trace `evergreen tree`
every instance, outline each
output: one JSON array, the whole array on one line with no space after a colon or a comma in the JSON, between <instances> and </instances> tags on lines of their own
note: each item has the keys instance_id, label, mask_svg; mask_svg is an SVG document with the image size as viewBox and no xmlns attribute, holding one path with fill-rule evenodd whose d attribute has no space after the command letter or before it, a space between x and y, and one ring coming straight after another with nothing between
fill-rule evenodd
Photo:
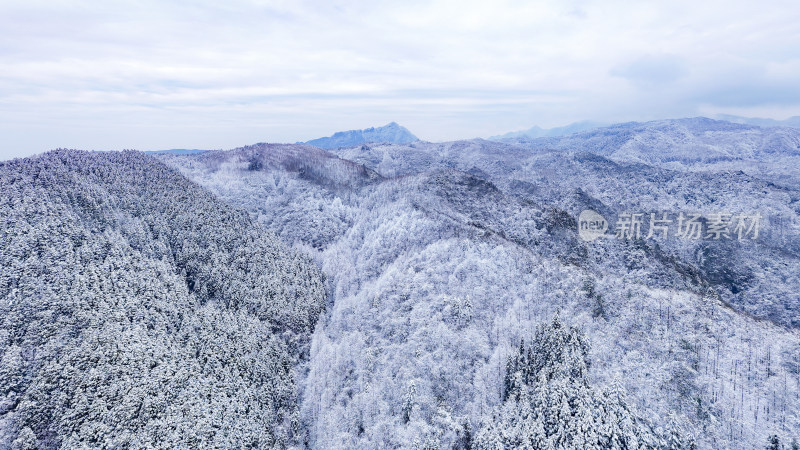
<instances>
[{"instance_id":1,"label":"evergreen tree","mask_svg":"<svg viewBox=\"0 0 800 450\"><path fill-rule=\"evenodd\" d=\"M764 447L768 450L781 450L783 447L780 442L780 441L779 437L775 434L768 436L768 443L766 447Z\"/></svg>"},{"instance_id":2,"label":"evergreen tree","mask_svg":"<svg viewBox=\"0 0 800 450\"><path fill-rule=\"evenodd\" d=\"M627 403L624 390L618 381L606 389L593 388L588 381L588 344L581 331L573 327L566 327L557 315L551 322L538 327L533 341L529 346L522 343L507 360L504 381L504 403L499 412L497 420L485 425L479 433L479 443L486 448L549 448L562 449L585 448L656 448L659 439L632 413Z\"/></svg>"}]
</instances>

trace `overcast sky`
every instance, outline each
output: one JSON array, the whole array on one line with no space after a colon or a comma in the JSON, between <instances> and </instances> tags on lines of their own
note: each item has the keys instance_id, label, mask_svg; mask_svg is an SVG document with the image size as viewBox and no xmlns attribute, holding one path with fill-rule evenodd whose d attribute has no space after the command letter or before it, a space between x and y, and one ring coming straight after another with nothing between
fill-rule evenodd
<instances>
[{"instance_id":1,"label":"overcast sky","mask_svg":"<svg viewBox=\"0 0 800 450\"><path fill-rule=\"evenodd\" d=\"M117 1L0 0L0 159L37 153L58 147L104 149L231 148L257 142L294 142L329 135L334 131L379 126L395 120L424 140L437 141L493 135L538 125L549 128L581 120L609 122L695 116L725 113L782 119L800 113L800 6L794 1L561 1L334 1Z\"/></svg>"}]
</instances>

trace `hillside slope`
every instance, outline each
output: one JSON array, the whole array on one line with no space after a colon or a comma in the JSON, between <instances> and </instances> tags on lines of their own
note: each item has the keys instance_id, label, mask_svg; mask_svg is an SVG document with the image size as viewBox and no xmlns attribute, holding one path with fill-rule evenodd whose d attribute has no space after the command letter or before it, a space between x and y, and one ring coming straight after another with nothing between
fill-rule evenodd
<instances>
[{"instance_id":1,"label":"hillside slope","mask_svg":"<svg viewBox=\"0 0 800 450\"><path fill-rule=\"evenodd\" d=\"M507 401L508 377L521 344L537 340L539 326L556 316L585 333L588 353L586 378L540 391L543 395L574 390L626 397L624 423L641 423L657 445L677 436L681 442L695 441L700 448L760 447L772 432L789 442L800 425L800 405L797 401L800 334L750 314L780 322L795 317L791 297L797 260L790 235L784 241L743 246L721 259L696 259L696 246L670 242L607 240L589 243L577 239L576 216L586 206L612 216L624 209L716 208L716 199L733 208L739 192L747 192L739 208L762 207L769 213L793 215L795 193L740 173L729 186L729 175L699 174L619 162L586 152L534 151L514 145L478 140L434 144L372 145L336 150L337 155L381 174L373 182L332 185L277 167L249 171L236 151L217 154L226 170L216 170L198 157L171 157L166 161L299 246L307 246L331 281L333 304L314 334L308 375L303 379L302 416L313 448L468 448L469 440L498 438L493 423L513 424L526 413L526 405ZM788 252L748 283L714 271L726 267L751 273L783 246ZM319 235L296 233L283 216L291 211L293 223L316 225ZM744 288L738 304L725 291L730 284ZM516 428L499 431L509 443L521 435ZM521 433L550 439L564 430L546 431Z\"/></svg>"},{"instance_id":2,"label":"hillside slope","mask_svg":"<svg viewBox=\"0 0 800 450\"><path fill-rule=\"evenodd\" d=\"M666 212L674 222L680 212L747 214L758 212L762 218L757 242L730 240L687 240L676 238L674 226L670 237L647 240L644 244L657 246L687 264L727 302L742 311L783 324L796 327L800 325L800 280L794 275L800 268L800 188L776 185L770 181L738 171L721 172L674 170L646 164L612 160L594 153L568 150L532 150L513 145L481 140L444 143L417 143L404 146L378 145L355 149L341 149L336 152L342 156L372 167L385 176L406 176L426 171L452 168L468 172L493 183L509 195L538 204L556 206L576 218L584 208L597 210L609 221L612 229L620 216L627 212L644 214L643 232L646 236L651 212L660 217Z\"/></svg>"},{"instance_id":3,"label":"hillside slope","mask_svg":"<svg viewBox=\"0 0 800 450\"><path fill-rule=\"evenodd\" d=\"M252 221L152 157L136 152L94 153L60 150L35 157L0 163L0 314L0 448L139 447L170 448L251 446L280 448L305 439L299 423L295 367L306 358L310 335L324 306L323 277L309 260L290 251L271 234L254 225Z\"/></svg>"}]
</instances>

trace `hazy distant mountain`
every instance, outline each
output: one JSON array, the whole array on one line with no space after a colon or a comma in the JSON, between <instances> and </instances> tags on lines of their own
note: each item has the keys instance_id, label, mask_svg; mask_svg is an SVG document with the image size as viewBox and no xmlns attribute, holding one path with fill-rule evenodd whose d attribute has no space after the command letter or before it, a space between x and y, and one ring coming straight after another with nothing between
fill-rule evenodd
<instances>
[{"instance_id":1,"label":"hazy distant mountain","mask_svg":"<svg viewBox=\"0 0 800 450\"><path fill-rule=\"evenodd\" d=\"M763 127L785 127L800 128L800 116L794 116L784 120L779 120L764 118L750 118L732 115L722 114L718 114L715 118L735 123L753 125Z\"/></svg>"},{"instance_id":2,"label":"hazy distant mountain","mask_svg":"<svg viewBox=\"0 0 800 450\"><path fill-rule=\"evenodd\" d=\"M518 131L506 133L502 135L492 136L487 139L491 140L500 140L518 138L531 138L550 137L563 136L583 131L590 130L609 125L600 122L584 121L580 121L564 126L545 129L535 126L527 130Z\"/></svg>"},{"instance_id":3,"label":"hazy distant mountain","mask_svg":"<svg viewBox=\"0 0 800 450\"><path fill-rule=\"evenodd\" d=\"M203 153L209 150L191 149L167 149L165 150L155 150L145 151L145 153L158 154L172 154L179 155L196 154Z\"/></svg>"},{"instance_id":4,"label":"hazy distant mountain","mask_svg":"<svg viewBox=\"0 0 800 450\"><path fill-rule=\"evenodd\" d=\"M376 128L372 127L361 130L353 130L338 132L329 137L325 137L311 140L305 143L326 149L333 149L343 147L351 147L371 142L378 143L384 143L403 144L420 140L415 136L406 128L394 122L392 122L384 126Z\"/></svg>"},{"instance_id":5,"label":"hazy distant mountain","mask_svg":"<svg viewBox=\"0 0 800 450\"><path fill-rule=\"evenodd\" d=\"M699 117L645 122L623 123L560 137L507 139L503 141L534 151L565 150L590 152L617 161L641 163L679 170L704 171L741 171L765 180L785 185L800 186L800 130L784 127L761 127Z\"/></svg>"}]
</instances>

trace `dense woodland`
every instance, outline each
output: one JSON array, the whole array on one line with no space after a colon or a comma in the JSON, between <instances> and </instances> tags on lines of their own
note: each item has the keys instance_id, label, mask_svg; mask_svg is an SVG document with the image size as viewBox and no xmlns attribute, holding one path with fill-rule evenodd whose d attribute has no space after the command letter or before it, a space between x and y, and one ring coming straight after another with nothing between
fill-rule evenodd
<instances>
[{"instance_id":1,"label":"dense woodland","mask_svg":"<svg viewBox=\"0 0 800 450\"><path fill-rule=\"evenodd\" d=\"M225 205L160 162L139 152L95 153L59 150L35 157L0 164L0 263L3 269L0 275L0 448L54 448L109 447L119 448L278 447L305 440L298 413L295 366L307 353L310 336L325 301L322 275L308 259L284 247L273 235L253 225L249 218Z\"/></svg>"}]
</instances>

